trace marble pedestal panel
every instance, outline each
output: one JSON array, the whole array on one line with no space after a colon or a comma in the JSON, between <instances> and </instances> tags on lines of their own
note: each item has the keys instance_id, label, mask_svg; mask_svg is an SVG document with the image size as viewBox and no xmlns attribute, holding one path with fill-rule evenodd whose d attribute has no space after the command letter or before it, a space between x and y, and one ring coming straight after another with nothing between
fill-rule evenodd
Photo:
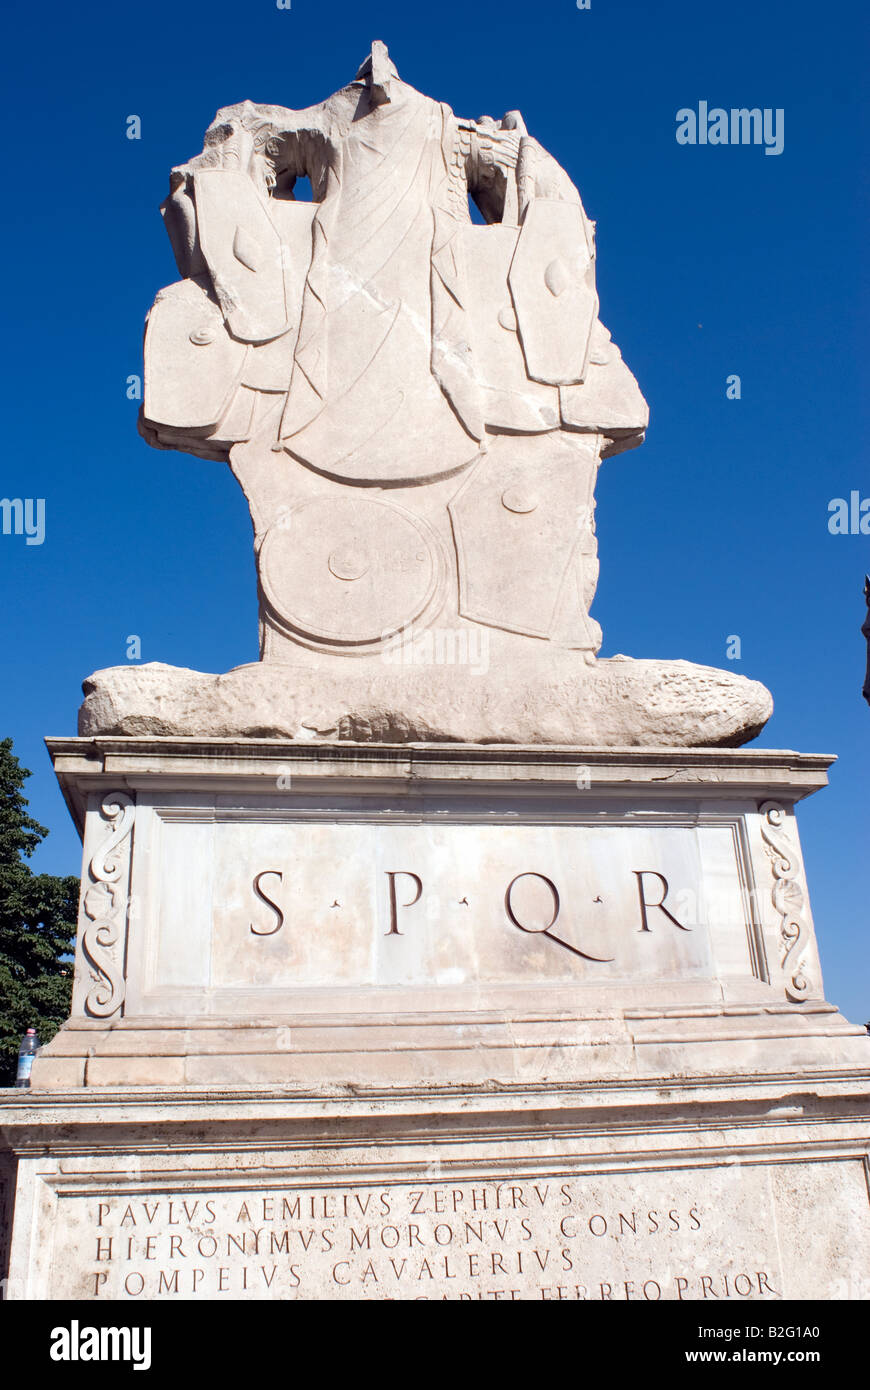
<instances>
[{"instance_id":1,"label":"marble pedestal panel","mask_svg":"<svg viewBox=\"0 0 870 1390\"><path fill-rule=\"evenodd\" d=\"M0 1157L17 1170L9 1277L12 1298L361 1298L742 1300L867 1297L870 1039L825 1000L794 814L795 802L825 784L829 758L762 750L593 750L459 746L292 745L282 742L99 737L49 741L62 787L85 842L73 1017L35 1061L32 1091L0 1102Z\"/></svg>"},{"instance_id":2,"label":"marble pedestal panel","mask_svg":"<svg viewBox=\"0 0 870 1390\"><path fill-rule=\"evenodd\" d=\"M292 1085L523 1082L788 1069L867 1062L868 1038L825 1001L794 815L795 801L824 784L829 758L754 750L595 750L462 746L301 745L266 739L239 741L96 737L49 741L57 772L85 843L73 1017L34 1064L33 1087Z\"/></svg>"}]
</instances>

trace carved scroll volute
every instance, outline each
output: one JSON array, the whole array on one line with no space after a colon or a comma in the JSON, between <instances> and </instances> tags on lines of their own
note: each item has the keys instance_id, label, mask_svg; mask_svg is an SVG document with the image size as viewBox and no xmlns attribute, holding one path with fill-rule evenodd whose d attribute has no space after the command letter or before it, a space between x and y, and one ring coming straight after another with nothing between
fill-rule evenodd
<instances>
[{"instance_id":1,"label":"carved scroll volute","mask_svg":"<svg viewBox=\"0 0 870 1390\"><path fill-rule=\"evenodd\" d=\"M786 997L796 1003L820 995L820 982L817 975L812 929L805 915L806 901L802 880L800 851L785 833L786 811L778 802L768 801L761 805L761 834L771 866L772 879L771 900L778 917L781 952L780 958Z\"/></svg>"},{"instance_id":2,"label":"carved scroll volute","mask_svg":"<svg viewBox=\"0 0 870 1390\"><path fill-rule=\"evenodd\" d=\"M130 796L122 792L108 794L101 804L100 813L106 825L107 833L89 862L86 881L83 885L80 940L86 974L85 985L84 1012L92 1017L109 1018L121 1009L126 994L125 965L131 835L134 816L134 803Z\"/></svg>"}]
</instances>

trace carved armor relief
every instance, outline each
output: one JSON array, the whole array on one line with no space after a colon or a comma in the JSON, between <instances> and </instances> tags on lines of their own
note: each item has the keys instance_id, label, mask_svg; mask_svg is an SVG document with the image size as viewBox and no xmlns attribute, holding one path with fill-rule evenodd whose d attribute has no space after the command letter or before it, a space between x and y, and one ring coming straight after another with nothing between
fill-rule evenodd
<instances>
[{"instance_id":1,"label":"carved armor relief","mask_svg":"<svg viewBox=\"0 0 870 1390\"><path fill-rule=\"evenodd\" d=\"M527 132L519 112L469 122L401 81L383 46L377 45L355 81L321 104L301 111L246 103L219 112L200 155L174 170L164 215L184 280L160 293L148 319L142 432L151 444L230 460L249 500L255 529L264 659L287 660L294 648L341 656L374 653L397 632L447 619L595 653L601 632L588 613L596 584L593 485L600 457L641 443L648 414L642 396L597 316L594 233L571 179ZM301 177L310 179L313 202L295 201ZM468 197L474 198L488 225L471 224Z\"/></svg>"}]
</instances>

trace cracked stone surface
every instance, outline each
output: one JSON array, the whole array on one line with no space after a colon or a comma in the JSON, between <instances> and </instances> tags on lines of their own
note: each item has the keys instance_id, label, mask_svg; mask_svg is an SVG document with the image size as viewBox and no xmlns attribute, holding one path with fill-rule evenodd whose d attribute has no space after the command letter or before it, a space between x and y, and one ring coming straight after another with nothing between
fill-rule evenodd
<instances>
[{"instance_id":1,"label":"cracked stone surface","mask_svg":"<svg viewBox=\"0 0 870 1390\"><path fill-rule=\"evenodd\" d=\"M736 746L755 738L773 711L771 697L763 685L732 673L688 663L613 658L579 666L573 676L553 671L545 680L518 677L506 685L498 672L469 676L457 685L449 668L428 667L357 673L355 679L306 668L254 662L219 676L156 663L110 668L95 673L85 681L78 731L85 734L283 737L300 740L347 740L381 742L449 742L578 744L585 746Z\"/></svg>"}]
</instances>

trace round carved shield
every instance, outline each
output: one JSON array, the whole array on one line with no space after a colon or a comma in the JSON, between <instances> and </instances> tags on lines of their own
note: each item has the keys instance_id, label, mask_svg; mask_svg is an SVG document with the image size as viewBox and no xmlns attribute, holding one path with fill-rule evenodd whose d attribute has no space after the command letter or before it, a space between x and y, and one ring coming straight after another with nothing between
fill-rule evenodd
<instances>
[{"instance_id":1,"label":"round carved shield","mask_svg":"<svg viewBox=\"0 0 870 1390\"><path fill-rule=\"evenodd\" d=\"M309 644L348 647L370 647L384 641L416 621L428 617L441 596L444 566L441 544L429 524L394 504L357 497L308 500L286 513L267 533L259 552L259 575L263 594L278 623Z\"/></svg>"}]
</instances>

